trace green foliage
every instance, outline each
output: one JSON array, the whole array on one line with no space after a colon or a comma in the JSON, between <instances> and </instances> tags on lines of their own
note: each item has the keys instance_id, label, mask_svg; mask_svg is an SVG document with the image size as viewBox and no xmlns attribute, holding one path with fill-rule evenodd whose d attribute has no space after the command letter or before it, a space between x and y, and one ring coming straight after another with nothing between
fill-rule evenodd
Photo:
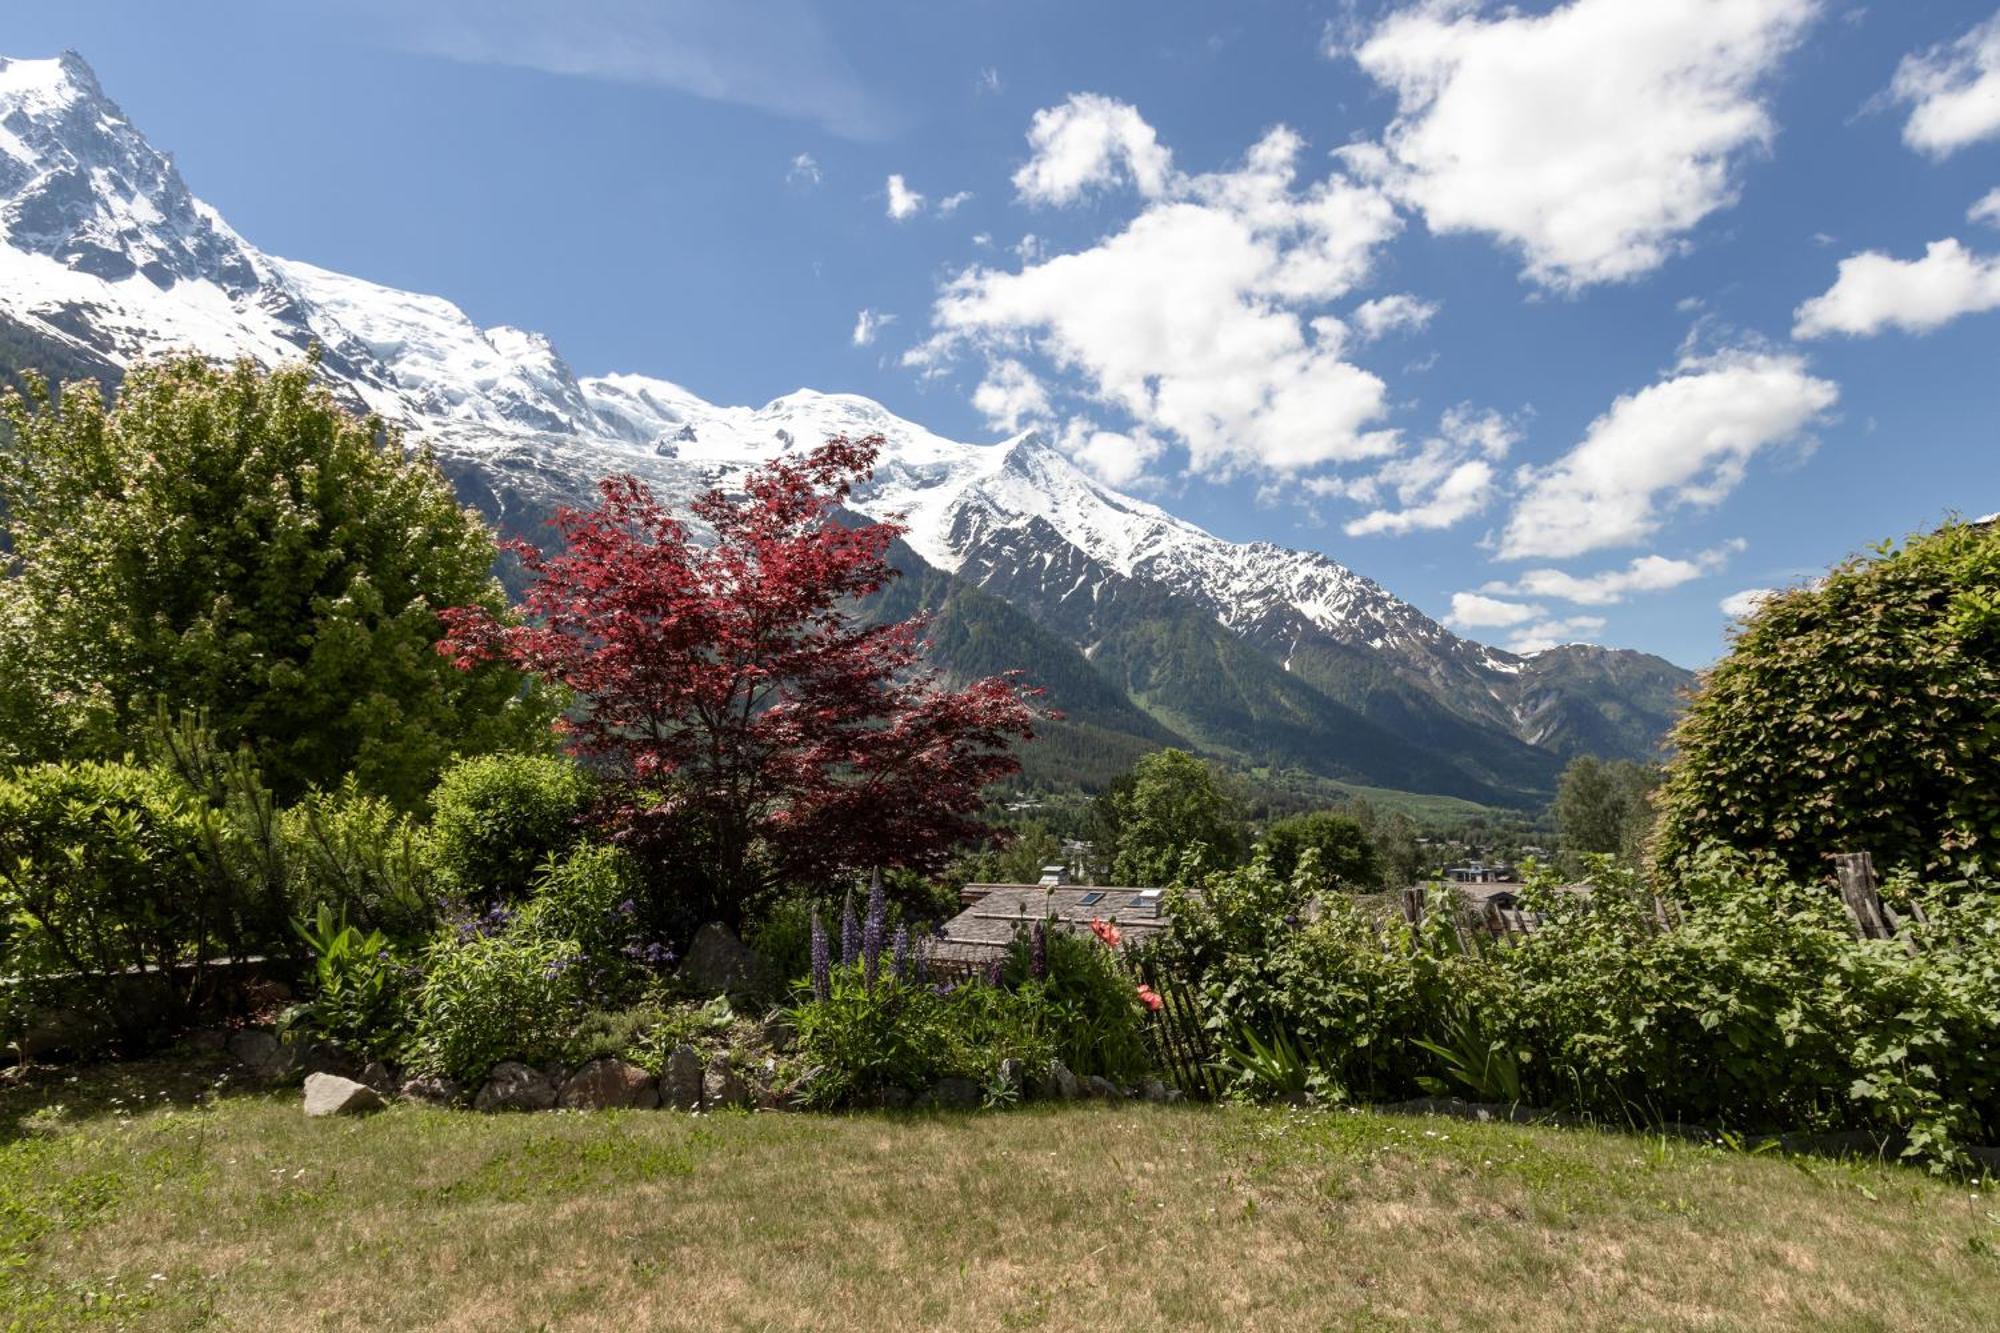
<instances>
[{"instance_id":1,"label":"green foliage","mask_svg":"<svg viewBox=\"0 0 2000 1333\"><path fill-rule=\"evenodd\" d=\"M1045 1065L1053 1050L1045 1031L1045 1011L1034 995L976 982L935 988L882 976L868 987L859 967L834 967L829 998L800 1004L794 1011L799 1062L817 1071L805 1093L813 1105L855 1105L892 1088L921 1093L944 1077L966 1077L983 1085L992 1079L1000 1061L1017 1057L1033 1069Z\"/></svg>"},{"instance_id":2,"label":"green foliage","mask_svg":"<svg viewBox=\"0 0 2000 1333\"><path fill-rule=\"evenodd\" d=\"M1375 846L1359 821L1348 815L1332 811L1318 811L1273 821L1257 848L1269 860L1272 873L1282 880L1290 880L1302 862L1303 854L1309 849L1316 853L1316 892L1372 886L1380 873Z\"/></svg>"},{"instance_id":3,"label":"green foliage","mask_svg":"<svg viewBox=\"0 0 2000 1333\"><path fill-rule=\"evenodd\" d=\"M1582 876L1586 855L1613 855L1626 865L1640 865L1645 857L1655 817L1650 797L1659 784L1659 771L1632 761L1602 762L1588 755L1573 759L1563 771L1553 807L1564 873L1574 878Z\"/></svg>"},{"instance_id":4,"label":"green foliage","mask_svg":"<svg viewBox=\"0 0 2000 1333\"><path fill-rule=\"evenodd\" d=\"M201 872L203 810L194 794L168 774L127 764L90 761L33 765L0 777L0 914L10 923L3 972L31 977L70 973L93 980L86 988L91 998L108 999L107 979L148 967L156 968L174 1003L191 1002L199 977L199 966L227 928L230 903L218 896L214 879Z\"/></svg>"},{"instance_id":5,"label":"green foliage","mask_svg":"<svg viewBox=\"0 0 2000 1333\"><path fill-rule=\"evenodd\" d=\"M639 937L632 889L638 875L633 861L623 850L585 843L561 859L547 862L537 880L531 899L514 918L508 930L520 938L572 945L587 968L593 996L600 1001L620 998L638 979L628 951Z\"/></svg>"},{"instance_id":6,"label":"green foliage","mask_svg":"<svg viewBox=\"0 0 2000 1333\"><path fill-rule=\"evenodd\" d=\"M267 374L248 362L221 369L190 355L130 371L111 409L88 388L73 387L57 401L37 385L0 403L0 503L13 568L0 597L0 762L119 754L159 707L202 709L223 746L253 745L281 802L353 775L363 789L415 807L450 754L545 742L550 707L505 669L460 670L436 653L440 609L476 602L501 609L490 535L425 456L407 456L392 429L347 415L304 362Z\"/></svg>"},{"instance_id":7,"label":"green foliage","mask_svg":"<svg viewBox=\"0 0 2000 1333\"><path fill-rule=\"evenodd\" d=\"M290 892L296 910L309 917L329 909L336 918L407 941L427 933L436 925L437 896L419 825L383 798L366 795L351 778L333 792L315 792L282 815L283 834L289 849Z\"/></svg>"},{"instance_id":8,"label":"green foliage","mask_svg":"<svg viewBox=\"0 0 2000 1333\"><path fill-rule=\"evenodd\" d=\"M310 922L297 922L294 928L313 956L313 993L311 999L288 1010L282 1025L287 1032L305 1032L373 1057L398 1058L407 1026L411 970L398 959L390 943L379 930L365 934L321 904Z\"/></svg>"},{"instance_id":9,"label":"green foliage","mask_svg":"<svg viewBox=\"0 0 2000 1333\"><path fill-rule=\"evenodd\" d=\"M1110 847L1112 879L1121 884L1166 885L1186 873L1200 874L1239 863L1246 848L1246 832L1240 804L1211 765L1184 751L1166 748L1145 757L1101 799L1103 839Z\"/></svg>"},{"instance_id":10,"label":"green foliage","mask_svg":"<svg viewBox=\"0 0 2000 1333\"><path fill-rule=\"evenodd\" d=\"M1039 1023L1057 1057L1078 1076L1097 1074L1117 1080L1130 1080L1146 1072L1151 1063L1143 1035L1143 1011L1137 996L1135 979L1114 953L1095 938L1052 925L1043 931L1044 976L1033 976L1033 932L1027 929L1017 933L1003 966L1003 981L1040 1010Z\"/></svg>"},{"instance_id":11,"label":"green foliage","mask_svg":"<svg viewBox=\"0 0 2000 1333\"><path fill-rule=\"evenodd\" d=\"M484 1078L493 1065L508 1058L537 1064L561 1058L587 1002L580 956L573 944L504 933L461 941L446 938L434 945L427 957L413 1035L413 1066L469 1083Z\"/></svg>"},{"instance_id":12,"label":"green foliage","mask_svg":"<svg viewBox=\"0 0 2000 1333\"><path fill-rule=\"evenodd\" d=\"M432 817L426 850L443 887L467 902L517 902L525 897L538 872L550 858L564 855L584 837L581 821L595 793L590 776L566 758L527 754L495 754L461 760L447 769L431 794Z\"/></svg>"},{"instance_id":13,"label":"green foliage","mask_svg":"<svg viewBox=\"0 0 2000 1333\"><path fill-rule=\"evenodd\" d=\"M1704 843L1718 843L1779 861L1798 879L1819 879L1827 853L1868 849L1883 868L1905 867L1945 878L2000 875L2000 614L2000 525L1955 525L1840 565L1818 584L1767 598L1738 636L1731 652L1706 678L1673 739L1677 752L1662 793L1661 860L1684 865Z\"/></svg>"},{"instance_id":14,"label":"green foliage","mask_svg":"<svg viewBox=\"0 0 2000 1333\"><path fill-rule=\"evenodd\" d=\"M1454 1084L1484 1098L1548 1105L1624 1122L1690 1121L1747 1131L1863 1129L1904 1133L1913 1154L1949 1162L1962 1142L1993 1141L2000 1124L2000 894L1970 886L1934 886L1930 899L1957 898L1907 949L1901 941L1860 940L1840 904L1820 888L1791 882L1770 866L1712 850L1695 857L1675 890L1680 914L1672 930L1659 928L1654 901L1634 872L1600 860L1590 896L1555 892L1552 878L1529 887L1544 925L1512 946L1482 945L1455 930L1449 896L1437 894L1420 930L1395 919L1374 920L1344 897L1325 901L1316 920L1301 916L1308 885L1277 880L1264 864L1209 877L1197 892L1170 890L1176 921L1162 954L1195 980L1212 1030L1241 1046L1240 1033L1286 1039L1333 1085L1370 1099L1393 1099ZM1266 1081L1254 1060L1237 1061L1247 1084Z\"/></svg>"},{"instance_id":15,"label":"green foliage","mask_svg":"<svg viewBox=\"0 0 2000 1333\"><path fill-rule=\"evenodd\" d=\"M725 997L718 996L702 1004L661 1005L648 1002L618 1010L595 1009L583 1015L567 1039L565 1060L578 1065L599 1057L615 1057L635 1064L657 1076L664 1071L668 1055L683 1043L703 1050L726 1040L736 1018Z\"/></svg>"}]
</instances>

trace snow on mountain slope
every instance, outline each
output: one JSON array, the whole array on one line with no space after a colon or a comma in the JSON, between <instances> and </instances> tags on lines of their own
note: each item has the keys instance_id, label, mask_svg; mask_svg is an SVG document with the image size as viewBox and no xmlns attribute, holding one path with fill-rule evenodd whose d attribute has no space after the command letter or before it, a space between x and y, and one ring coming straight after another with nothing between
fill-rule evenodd
<instances>
[{"instance_id":1,"label":"snow on mountain slope","mask_svg":"<svg viewBox=\"0 0 2000 1333\"><path fill-rule=\"evenodd\" d=\"M989 444L950 441L859 396L799 390L757 408L712 404L673 382L628 373L578 379L546 336L510 327L481 327L453 302L263 254L188 190L178 171L109 100L80 56L0 63L0 318L116 369L169 349L273 363L320 348L322 373L351 399L431 443L453 478L497 515L531 516L586 496L597 476L633 471L673 500L731 480L756 463L836 434L885 437L876 477L853 497L859 511L908 523L908 544L939 569L959 572L973 550L1064 569L1096 569L1161 587L1188 599L1289 668L1294 647L1311 640L1376 655L1462 712L1526 737L1551 710L1546 696L1531 705L1523 694L1529 661L1459 638L1376 584L1320 553L1223 540L1155 505L1104 487L1036 432ZM1096 596L1087 573L1035 596Z\"/></svg>"}]
</instances>

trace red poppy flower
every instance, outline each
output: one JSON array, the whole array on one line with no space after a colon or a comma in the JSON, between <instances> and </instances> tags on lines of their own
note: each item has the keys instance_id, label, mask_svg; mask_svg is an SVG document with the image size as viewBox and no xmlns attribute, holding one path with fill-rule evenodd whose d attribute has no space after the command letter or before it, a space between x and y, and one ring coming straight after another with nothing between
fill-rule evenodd
<instances>
[{"instance_id":1,"label":"red poppy flower","mask_svg":"<svg viewBox=\"0 0 2000 1333\"><path fill-rule=\"evenodd\" d=\"M1139 983L1136 988L1138 998L1150 1011L1157 1012L1163 1007L1162 997L1145 983Z\"/></svg>"},{"instance_id":2,"label":"red poppy flower","mask_svg":"<svg viewBox=\"0 0 2000 1333\"><path fill-rule=\"evenodd\" d=\"M1091 921L1091 929L1098 939L1109 949L1116 950L1120 945L1122 937L1116 925L1099 918Z\"/></svg>"}]
</instances>

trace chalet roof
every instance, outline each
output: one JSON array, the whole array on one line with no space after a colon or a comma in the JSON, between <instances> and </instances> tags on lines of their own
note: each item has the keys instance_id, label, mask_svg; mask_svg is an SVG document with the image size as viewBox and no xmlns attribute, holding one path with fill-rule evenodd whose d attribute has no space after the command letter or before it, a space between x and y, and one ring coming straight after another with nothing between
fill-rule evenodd
<instances>
[{"instance_id":1,"label":"chalet roof","mask_svg":"<svg viewBox=\"0 0 2000 1333\"><path fill-rule=\"evenodd\" d=\"M1164 914L1164 891L1152 888L1072 885L982 884L966 886L961 896L965 909L945 924L934 956L949 958L998 957L1018 932L1044 919L1078 934L1088 931L1093 920L1113 922L1128 940L1144 940L1167 928L1171 919Z\"/></svg>"}]
</instances>

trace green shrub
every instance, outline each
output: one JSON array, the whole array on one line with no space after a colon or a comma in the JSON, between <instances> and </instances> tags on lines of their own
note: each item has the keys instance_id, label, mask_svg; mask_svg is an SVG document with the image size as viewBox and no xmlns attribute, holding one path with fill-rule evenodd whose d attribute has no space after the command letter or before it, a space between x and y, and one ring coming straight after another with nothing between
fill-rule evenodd
<instances>
[{"instance_id":1,"label":"green shrub","mask_svg":"<svg viewBox=\"0 0 2000 1333\"><path fill-rule=\"evenodd\" d=\"M1676 754L1658 802L1663 813L1659 854L1668 867L1683 865L1706 843L1780 861L1799 880L1819 879L1827 852L1868 850L1884 869L1904 867L1939 877L2000 876L2000 619L2000 525L1954 526L1836 567L1822 582L1767 598L1738 636L1729 655L1707 675L1672 739Z\"/></svg>"},{"instance_id":2,"label":"green shrub","mask_svg":"<svg viewBox=\"0 0 2000 1333\"><path fill-rule=\"evenodd\" d=\"M295 928L313 954L312 998L286 1012L282 1026L288 1033L307 1033L376 1058L399 1059L408 1030L408 1012L415 969L405 965L381 931L363 932L321 905L309 923L302 922Z\"/></svg>"},{"instance_id":3,"label":"green shrub","mask_svg":"<svg viewBox=\"0 0 2000 1333\"><path fill-rule=\"evenodd\" d=\"M1113 953L1093 936L1075 934L1064 928L1045 926L1041 934L1042 965L1035 964L1037 945L1033 928L1019 932L1010 947L1002 979L1037 1011L1037 1024L1048 1040L1052 1053L1077 1075L1101 1075L1120 1081L1133 1079L1147 1071L1151 1063L1143 1035L1144 1011L1137 995L1136 980Z\"/></svg>"},{"instance_id":4,"label":"green shrub","mask_svg":"<svg viewBox=\"0 0 2000 1333\"><path fill-rule=\"evenodd\" d=\"M198 965L233 935L232 904L219 900L218 882L201 869L203 807L190 790L167 774L122 763L84 762L34 765L0 777L0 913L11 921L4 972L29 978L75 973L88 997L104 997L111 988L95 981L148 967L157 968L174 1009L192 1002L201 977Z\"/></svg>"},{"instance_id":5,"label":"green shrub","mask_svg":"<svg viewBox=\"0 0 2000 1333\"><path fill-rule=\"evenodd\" d=\"M433 813L428 844L429 856L443 887L470 903L517 902L526 897L538 871L550 858L562 856L584 838L581 821L593 797L593 783L584 771L565 759L536 755L504 754L462 760L447 770L431 795Z\"/></svg>"},{"instance_id":6,"label":"green shrub","mask_svg":"<svg viewBox=\"0 0 2000 1333\"><path fill-rule=\"evenodd\" d=\"M1540 929L1505 948L1454 929L1451 899L1439 893L1419 930L1336 897L1315 918L1303 915L1304 884L1277 880L1264 865L1208 878L1197 892L1174 893L1175 922L1161 956L1194 980L1208 1024L1221 1042L1246 1054L1236 1065L1245 1089L1269 1080L1287 1048L1318 1077L1318 1090L1388 1100L1447 1087L1462 1095L1523 1100L1629 1123L1693 1122L1747 1131L1863 1129L1904 1133L1912 1153L1949 1162L1960 1144L2000 1137L2000 896L1966 884L1931 894L1958 900L1914 941L1860 940L1839 902L1819 886L1791 883L1778 868L1712 849L1694 857L1675 891L1675 928L1659 928L1654 900L1636 874L1600 860L1591 895L1557 894L1551 878L1530 886L1530 899L1545 916Z\"/></svg>"},{"instance_id":7,"label":"green shrub","mask_svg":"<svg viewBox=\"0 0 2000 1333\"><path fill-rule=\"evenodd\" d=\"M862 1102L892 1088L919 1094L944 1077L966 1077L983 1084L994 1081L1000 1061L1016 1057L1033 1069L1044 1066L1054 1050L1045 1032L1046 1010L1035 995L976 982L932 987L884 975L870 988L858 967L834 967L829 998L803 1003L794 1012L799 1063L817 1071L806 1091L811 1103L824 1106Z\"/></svg>"},{"instance_id":8,"label":"green shrub","mask_svg":"<svg viewBox=\"0 0 2000 1333\"><path fill-rule=\"evenodd\" d=\"M1268 858L1273 874L1287 881L1295 874L1307 849L1317 852L1317 890L1354 889L1374 884L1380 873L1374 844L1360 822L1351 816L1333 811L1316 811L1273 821L1256 849Z\"/></svg>"},{"instance_id":9,"label":"green shrub","mask_svg":"<svg viewBox=\"0 0 2000 1333\"><path fill-rule=\"evenodd\" d=\"M292 903L300 918L314 919L323 907L339 920L406 940L426 935L437 923L437 892L418 826L385 799L363 793L351 778L334 792L315 792L282 815Z\"/></svg>"},{"instance_id":10,"label":"green shrub","mask_svg":"<svg viewBox=\"0 0 2000 1333\"><path fill-rule=\"evenodd\" d=\"M482 1079L495 1063L511 1058L534 1064L560 1059L586 1003L578 952L573 944L501 934L464 940L444 939L434 946L426 961L414 1031L413 1065L469 1083Z\"/></svg>"}]
</instances>

